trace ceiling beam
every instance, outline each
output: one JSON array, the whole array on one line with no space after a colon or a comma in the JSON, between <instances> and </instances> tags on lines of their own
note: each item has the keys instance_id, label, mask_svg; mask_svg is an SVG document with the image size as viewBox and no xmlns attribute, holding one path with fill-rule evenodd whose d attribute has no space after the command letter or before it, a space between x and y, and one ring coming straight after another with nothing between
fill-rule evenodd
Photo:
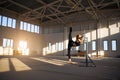
<instances>
[{"instance_id":1,"label":"ceiling beam","mask_svg":"<svg viewBox=\"0 0 120 80\"><path fill-rule=\"evenodd\" d=\"M116 1L116 3L119 9L120 7L120 1L118 0L113 0L115 3Z\"/></svg>"},{"instance_id":2,"label":"ceiling beam","mask_svg":"<svg viewBox=\"0 0 120 80\"><path fill-rule=\"evenodd\" d=\"M59 18L57 14L55 14L57 12L61 14L61 12L63 16L65 16L64 13L63 13L57 9L56 10L53 6L52 8L52 5L49 5L49 8L53 9L51 10L49 9L50 12L53 13L53 15L57 17L59 21L60 20L62 23L66 24L65 23L61 18ZM37 0L37 2L39 2L45 5L48 5L46 3L40 0ZM56 12L51 11L54 10ZM60 0L62 1L64 0Z\"/></svg>"},{"instance_id":3,"label":"ceiling beam","mask_svg":"<svg viewBox=\"0 0 120 80\"><path fill-rule=\"evenodd\" d=\"M96 5L90 0L87 0L89 5L91 8L94 15L93 16L94 18L98 20L99 18L97 13L94 7L92 7ZM96 9L97 9L97 8L96 7Z\"/></svg>"},{"instance_id":4,"label":"ceiling beam","mask_svg":"<svg viewBox=\"0 0 120 80\"><path fill-rule=\"evenodd\" d=\"M72 2L71 3L74 5L72 6L77 6L79 12L79 10L84 10L89 14L93 16L93 13L86 8L86 7L81 4L81 0L78 2L75 0L73 1L75 2L74 4L71 0L68 0ZM80 4L81 8L79 6Z\"/></svg>"},{"instance_id":5,"label":"ceiling beam","mask_svg":"<svg viewBox=\"0 0 120 80\"><path fill-rule=\"evenodd\" d=\"M47 8L47 6L51 6L51 5L56 3L60 1L60 0L55 1L49 4L46 4L45 5L44 2L40 0L35 0L38 1L44 5L44 6L36 8L37 9L34 9L22 14L24 17L24 15L28 15L32 12L35 13L33 12L37 12L41 15L42 15L42 16L43 17L39 16L32 18L27 19L30 20L41 18L45 17L46 17L51 20L52 20L54 19L49 16L43 15L42 14L37 11L38 10Z\"/></svg>"},{"instance_id":6,"label":"ceiling beam","mask_svg":"<svg viewBox=\"0 0 120 80\"><path fill-rule=\"evenodd\" d=\"M57 16L57 14L55 14L52 10L48 10L53 13L54 16L56 16L56 18L64 24L66 23L62 20L62 19Z\"/></svg>"},{"instance_id":7,"label":"ceiling beam","mask_svg":"<svg viewBox=\"0 0 120 80\"><path fill-rule=\"evenodd\" d=\"M19 14L17 12L10 10L9 9L0 7L0 13L3 14L8 13L6 12L14 14L18 16Z\"/></svg>"},{"instance_id":8,"label":"ceiling beam","mask_svg":"<svg viewBox=\"0 0 120 80\"><path fill-rule=\"evenodd\" d=\"M0 5L6 3L8 1L2 1L1 0Z\"/></svg>"},{"instance_id":9,"label":"ceiling beam","mask_svg":"<svg viewBox=\"0 0 120 80\"><path fill-rule=\"evenodd\" d=\"M62 5L59 6L62 8L72 8L70 6ZM58 5L54 5L52 6L58 7Z\"/></svg>"},{"instance_id":10,"label":"ceiling beam","mask_svg":"<svg viewBox=\"0 0 120 80\"><path fill-rule=\"evenodd\" d=\"M7 0L10 2L16 5L28 10L33 11L33 10L23 5L16 2L12 0ZM33 13L37 13L39 16L44 15L36 11ZM29 18L25 20L30 20L29 16L31 15L29 14L25 16L25 17ZM33 18L31 19L37 19L35 18L37 17ZM47 18L52 19L50 17ZM35 14L35 16L36 16L36 15Z\"/></svg>"},{"instance_id":11,"label":"ceiling beam","mask_svg":"<svg viewBox=\"0 0 120 80\"><path fill-rule=\"evenodd\" d=\"M21 15L24 15L30 13L33 11L36 11L48 6L50 6L54 4L59 2L60 1L62 0L57 0L55 1L50 3L41 7L39 7L35 9L34 9L31 11L26 12Z\"/></svg>"},{"instance_id":12,"label":"ceiling beam","mask_svg":"<svg viewBox=\"0 0 120 80\"><path fill-rule=\"evenodd\" d=\"M67 10L63 12L62 13L59 9L62 5L61 6L60 2L64 1L62 0L57 0L48 4L47 4L41 0L35 0L38 1L44 5L41 7L35 8L37 9L32 9L28 7L16 2L13 0L7 0L13 4L17 5L18 6L27 10L28 10L28 12L21 14L24 16L29 18L26 19L30 20L37 19L41 18L41 21L43 17L45 17L51 20L52 20L54 19L50 16L55 16L60 19L64 22L61 18L62 17L57 16L59 15L63 15L62 16L67 18L69 16L66 16L66 13L69 13L77 11L79 12L83 10L85 10L88 14L93 15L94 15L91 10L91 8L90 6L88 7L84 7L86 6L82 5L80 1L83 1L81 0L74 0L74 3L72 0L63 0L65 1L70 1L68 3L71 5L72 3L72 6L68 6L71 7L71 10ZM94 10L94 9L98 11L100 10L99 9L100 9L110 5L113 4L117 3L117 6L120 7L120 3L119 5L120 1L118 0L113 0L112 2L104 3L104 0L101 0L97 6L93 1L91 1L89 0L91 5L93 9L92 10ZM52 14L45 15L46 8L50 8ZM52 6L56 5L57 4L55 3L60 3L58 5L60 5L56 8ZM36 10L41 10L39 9L43 9L43 12L39 12ZM72 8L75 7L77 8ZM98 10L98 6L99 8ZM33 17L30 17L31 16Z\"/></svg>"},{"instance_id":13,"label":"ceiling beam","mask_svg":"<svg viewBox=\"0 0 120 80\"><path fill-rule=\"evenodd\" d=\"M106 0L102 0L98 3L101 4Z\"/></svg>"},{"instance_id":14,"label":"ceiling beam","mask_svg":"<svg viewBox=\"0 0 120 80\"><path fill-rule=\"evenodd\" d=\"M98 4L98 6L102 6L98 9L101 9L109 5L117 3L114 1L106 3ZM120 3L120 1L117 2Z\"/></svg>"},{"instance_id":15,"label":"ceiling beam","mask_svg":"<svg viewBox=\"0 0 120 80\"><path fill-rule=\"evenodd\" d=\"M94 9L95 7L96 12L100 12L98 13L100 14L104 17L107 17L101 12L100 11L96 5L97 5L93 0L89 0L91 4L91 6L92 4Z\"/></svg>"},{"instance_id":16,"label":"ceiling beam","mask_svg":"<svg viewBox=\"0 0 120 80\"><path fill-rule=\"evenodd\" d=\"M116 2L110 2L108 3L104 3L93 6L96 7L100 7L105 6L109 4L110 6L110 4L114 4ZM80 12L80 11L84 9L86 9L86 11L87 11L92 15L89 10L92 8L90 7L85 7L82 5L80 5L84 8L81 8L78 10L77 11ZM73 9L71 10L62 12L63 14L68 13L69 13L73 12L77 10L75 9ZM55 13L53 14L45 15L44 17L54 16L54 14L59 15L61 13ZM109 9L109 10L106 11L112 11L116 10L115 11L120 9ZM104 11L106 10L98 10L100 11ZM35 18L41 18L39 17L41 16L37 17ZM83 11L81 12L82 14Z\"/></svg>"},{"instance_id":17,"label":"ceiling beam","mask_svg":"<svg viewBox=\"0 0 120 80\"><path fill-rule=\"evenodd\" d=\"M18 6L28 10L32 10L31 9L27 7L16 2L12 0L7 0L10 2Z\"/></svg>"}]
</instances>

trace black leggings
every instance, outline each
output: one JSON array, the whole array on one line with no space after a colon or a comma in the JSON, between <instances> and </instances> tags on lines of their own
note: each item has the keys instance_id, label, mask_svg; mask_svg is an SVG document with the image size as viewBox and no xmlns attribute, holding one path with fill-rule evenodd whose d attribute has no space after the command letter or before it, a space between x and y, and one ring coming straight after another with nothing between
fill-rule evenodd
<instances>
[{"instance_id":1,"label":"black leggings","mask_svg":"<svg viewBox=\"0 0 120 80\"><path fill-rule=\"evenodd\" d=\"M68 46L68 55L67 53L68 59L71 59L71 54L70 54L72 46L76 45L74 46L80 46L80 43L76 42L75 43L72 39L72 28L70 27L69 35L68 39L69 37Z\"/></svg>"},{"instance_id":2,"label":"black leggings","mask_svg":"<svg viewBox=\"0 0 120 80\"><path fill-rule=\"evenodd\" d=\"M68 54L68 59L71 59L71 54L70 56L71 49L73 45L74 41L72 39L72 28L70 27L69 35L68 39L69 37L68 46L68 52L67 56Z\"/></svg>"}]
</instances>

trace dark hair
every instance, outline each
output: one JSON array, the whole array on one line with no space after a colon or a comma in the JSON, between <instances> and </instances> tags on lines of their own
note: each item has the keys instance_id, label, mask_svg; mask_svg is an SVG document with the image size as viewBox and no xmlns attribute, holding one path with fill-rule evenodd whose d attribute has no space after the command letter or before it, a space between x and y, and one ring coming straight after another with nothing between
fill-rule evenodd
<instances>
[{"instance_id":1,"label":"dark hair","mask_svg":"<svg viewBox=\"0 0 120 80\"><path fill-rule=\"evenodd\" d=\"M76 35L76 39L79 39L79 35Z\"/></svg>"},{"instance_id":2,"label":"dark hair","mask_svg":"<svg viewBox=\"0 0 120 80\"><path fill-rule=\"evenodd\" d=\"M82 34L80 38L79 35L79 33L77 36L76 34L76 39L82 39L83 38Z\"/></svg>"}]
</instances>

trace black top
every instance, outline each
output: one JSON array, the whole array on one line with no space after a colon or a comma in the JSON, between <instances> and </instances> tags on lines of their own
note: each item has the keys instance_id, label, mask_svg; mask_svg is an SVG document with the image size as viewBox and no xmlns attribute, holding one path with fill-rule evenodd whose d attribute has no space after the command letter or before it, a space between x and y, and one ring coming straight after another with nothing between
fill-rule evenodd
<instances>
[{"instance_id":1,"label":"black top","mask_svg":"<svg viewBox=\"0 0 120 80\"><path fill-rule=\"evenodd\" d=\"M80 41L75 41L76 46L80 46Z\"/></svg>"}]
</instances>

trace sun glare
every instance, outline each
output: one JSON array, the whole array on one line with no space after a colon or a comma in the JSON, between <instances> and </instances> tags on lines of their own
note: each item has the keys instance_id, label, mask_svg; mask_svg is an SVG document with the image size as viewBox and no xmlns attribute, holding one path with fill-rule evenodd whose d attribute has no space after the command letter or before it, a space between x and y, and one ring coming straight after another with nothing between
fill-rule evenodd
<instances>
[{"instance_id":1,"label":"sun glare","mask_svg":"<svg viewBox=\"0 0 120 80\"><path fill-rule=\"evenodd\" d=\"M29 55L29 49L27 47L27 42L25 41L21 41L19 42L18 51L21 51L22 53L22 55Z\"/></svg>"}]
</instances>

